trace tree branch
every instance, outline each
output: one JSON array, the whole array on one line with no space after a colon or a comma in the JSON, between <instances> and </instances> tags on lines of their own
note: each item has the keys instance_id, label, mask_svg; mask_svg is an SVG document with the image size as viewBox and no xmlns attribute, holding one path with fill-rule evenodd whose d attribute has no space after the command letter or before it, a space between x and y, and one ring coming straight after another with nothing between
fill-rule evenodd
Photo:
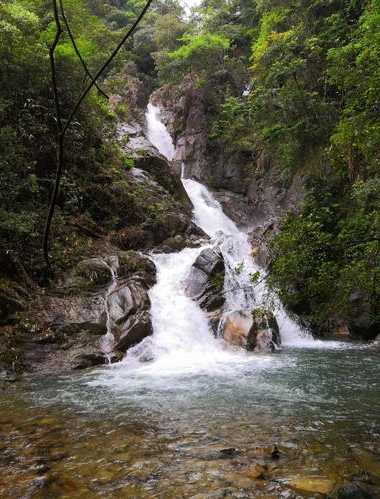
<instances>
[{"instance_id":1,"label":"tree branch","mask_svg":"<svg viewBox=\"0 0 380 499\"><path fill-rule=\"evenodd\" d=\"M56 31L54 39L49 49L49 54L51 70L55 106L56 112L57 127L56 146L56 160L57 166L55 187L52 194L48 213L45 226L43 242L43 251L46 264L49 269L48 241L51 223L58 193L61 174L63 166L63 132L60 103L58 91L57 78L55 59L55 51L63 31L60 21L58 11L57 0L53 0L53 8Z\"/></svg>"},{"instance_id":2,"label":"tree branch","mask_svg":"<svg viewBox=\"0 0 380 499\"><path fill-rule=\"evenodd\" d=\"M126 41L133 33L144 16L153 0L148 0L145 6L141 12L139 16L133 25L122 39L114 50L111 55L103 65L98 71L91 82L83 92L79 98L77 102L64 127L63 132L65 133L70 125L75 115L83 101L93 87L95 83L107 68L116 56Z\"/></svg>"}]
</instances>

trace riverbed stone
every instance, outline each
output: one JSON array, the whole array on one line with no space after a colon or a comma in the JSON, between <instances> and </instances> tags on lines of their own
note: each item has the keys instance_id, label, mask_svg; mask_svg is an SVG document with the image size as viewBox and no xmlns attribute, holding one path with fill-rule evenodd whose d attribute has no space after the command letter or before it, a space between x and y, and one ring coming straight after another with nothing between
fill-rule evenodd
<instances>
[{"instance_id":1,"label":"riverbed stone","mask_svg":"<svg viewBox=\"0 0 380 499\"><path fill-rule=\"evenodd\" d=\"M375 492L368 490L366 486L361 484L355 483L348 483L350 484L345 484L337 487L328 497L328 499L375 499L379 497L378 492L380 493L380 491Z\"/></svg>"},{"instance_id":2,"label":"riverbed stone","mask_svg":"<svg viewBox=\"0 0 380 499\"><path fill-rule=\"evenodd\" d=\"M334 481L330 479L325 477L311 476L304 476L292 479L288 481L289 485L296 490L304 492L314 493L326 495L333 490L335 483Z\"/></svg>"}]
</instances>

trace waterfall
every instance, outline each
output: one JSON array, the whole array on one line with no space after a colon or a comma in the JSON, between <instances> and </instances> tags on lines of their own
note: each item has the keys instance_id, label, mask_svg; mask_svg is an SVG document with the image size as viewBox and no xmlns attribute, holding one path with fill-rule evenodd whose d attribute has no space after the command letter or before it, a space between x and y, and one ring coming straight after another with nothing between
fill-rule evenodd
<instances>
[{"instance_id":1,"label":"waterfall","mask_svg":"<svg viewBox=\"0 0 380 499\"><path fill-rule=\"evenodd\" d=\"M252 249L246 233L240 230L232 220L226 216L220 204L212 195L205 186L192 179L183 179L183 184L193 204L194 222L212 238L217 241L222 252L226 268L224 288L226 299L226 311L246 309L261 306L273 309L279 326L283 345L302 346L316 346L313 338L299 327L286 313L279 300L274 295L269 296L265 280L265 270L254 263L251 253ZM255 275L257 280L252 282Z\"/></svg>"},{"instance_id":2,"label":"waterfall","mask_svg":"<svg viewBox=\"0 0 380 499\"><path fill-rule=\"evenodd\" d=\"M160 109L149 102L147 109L146 117L147 127L147 137L154 146L158 149L160 153L164 156L170 161L174 158L175 150L173 142L171 137L165 125L161 122L160 117Z\"/></svg>"},{"instance_id":3,"label":"waterfall","mask_svg":"<svg viewBox=\"0 0 380 499\"><path fill-rule=\"evenodd\" d=\"M151 311L154 334L129 351L127 355L127 362L132 365L138 362L140 369L150 372L152 363L143 365L140 361L153 360L154 369L168 374L178 369L183 372L194 369L194 365L207 367L216 366L222 362L233 359L240 362L247 358L246 354L227 347L223 340L214 338L211 332L207 316L197 303L185 295L185 281L195 260L203 249L211 245L208 244L198 248L187 248L177 253L156 255L152 257L157 269L157 283L150 291ZM195 223L211 237L211 244L217 244L221 249L225 263L226 272L225 279L226 311L251 308L265 304L267 289L263 278L256 286L252 286L252 276L258 272L263 273L253 262L247 234L241 231L232 220L225 215L221 206L205 186L194 180L182 178L182 182L192 202ZM169 160L173 160L175 149L172 140L165 126L160 120L160 109L149 103L146 114L147 136L151 143ZM277 304L277 316L284 345L297 344L310 341L287 316L279 304Z\"/></svg>"}]
</instances>

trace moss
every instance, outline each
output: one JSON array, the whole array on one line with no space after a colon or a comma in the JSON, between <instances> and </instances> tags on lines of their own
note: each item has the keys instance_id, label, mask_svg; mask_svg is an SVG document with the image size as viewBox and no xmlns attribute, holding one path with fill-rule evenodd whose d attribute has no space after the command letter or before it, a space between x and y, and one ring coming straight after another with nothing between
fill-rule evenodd
<instances>
[{"instance_id":1,"label":"moss","mask_svg":"<svg viewBox=\"0 0 380 499\"><path fill-rule=\"evenodd\" d=\"M210 280L210 282L213 288L218 292L223 290L224 284L224 278L225 276L224 271L221 271L212 276L212 277Z\"/></svg>"},{"instance_id":2,"label":"moss","mask_svg":"<svg viewBox=\"0 0 380 499\"><path fill-rule=\"evenodd\" d=\"M88 259L90 260L85 260L79 263L77 267L75 272L78 277L90 281L90 283L97 286L107 284L111 279L111 271L104 262L100 259Z\"/></svg>"}]
</instances>

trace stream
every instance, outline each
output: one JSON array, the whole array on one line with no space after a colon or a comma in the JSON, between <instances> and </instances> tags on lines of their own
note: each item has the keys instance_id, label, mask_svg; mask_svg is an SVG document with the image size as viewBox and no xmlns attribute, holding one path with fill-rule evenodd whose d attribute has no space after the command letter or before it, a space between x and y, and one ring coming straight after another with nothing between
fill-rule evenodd
<instances>
[{"instance_id":1,"label":"stream","mask_svg":"<svg viewBox=\"0 0 380 499\"><path fill-rule=\"evenodd\" d=\"M121 362L80 373L52 377L33 375L0 391L0 498L90 498L94 497L127 498L271 498L324 497L338 485L358 477L380 486L380 390L378 378L378 351L361 343L315 340L290 319L275 298L273 307L280 328L282 350L273 354L254 354L230 346L212 334L206 314L185 292L184 283L196 258L205 247L218 245L222 252L226 267L226 312L266 304L268 293L264 279L252 289L251 274L264 272L251 259L248 238L223 212L222 208L205 186L194 180L183 178L183 184L194 206L194 220L211 238L201 248L187 248L177 253L151 255L157 269L157 283L150 291L151 311L154 334L129 351ZM170 136L159 118L159 110L150 104L147 113L148 139L171 161L175 152Z\"/></svg>"}]
</instances>

